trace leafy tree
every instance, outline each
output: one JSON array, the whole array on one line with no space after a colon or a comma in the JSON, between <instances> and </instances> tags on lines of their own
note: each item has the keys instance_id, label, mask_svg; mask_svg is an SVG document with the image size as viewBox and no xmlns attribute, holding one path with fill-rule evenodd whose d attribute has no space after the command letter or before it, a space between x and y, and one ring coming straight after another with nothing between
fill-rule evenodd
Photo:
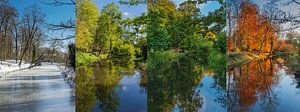
<instances>
[{"instance_id":1,"label":"leafy tree","mask_svg":"<svg viewBox=\"0 0 300 112\"><path fill-rule=\"evenodd\" d=\"M77 2L76 15L76 47L84 51L89 50L91 46L89 46L93 43L94 39L94 36L98 19L99 13L95 4L90 0L83 0L78 3Z\"/></svg>"},{"instance_id":2,"label":"leafy tree","mask_svg":"<svg viewBox=\"0 0 300 112\"><path fill-rule=\"evenodd\" d=\"M178 45L185 50L189 50L190 51L192 47L191 43L196 39L194 38L197 34L197 30L202 26L200 20L199 16L200 10L196 5L197 5L197 2L189 0L179 5L178 9L179 15L178 20L179 26L177 26L179 30L179 35L178 33L179 38L182 38L176 43L181 43Z\"/></svg>"},{"instance_id":3,"label":"leafy tree","mask_svg":"<svg viewBox=\"0 0 300 112\"><path fill-rule=\"evenodd\" d=\"M100 14L99 19L96 33L95 38L94 44L96 45L96 48L100 48L100 52L111 53L114 46L117 41L120 41L120 37L121 33L120 26L121 17L122 13L119 11L119 7L113 3L112 3L108 5L104 7L103 7L101 15Z\"/></svg>"},{"instance_id":4,"label":"leafy tree","mask_svg":"<svg viewBox=\"0 0 300 112\"><path fill-rule=\"evenodd\" d=\"M148 14L147 29L146 29L148 48L150 50L158 51L165 50L169 49L169 32L169 28L168 28L170 20L174 19L174 15L176 12L176 5L168 0L160 0L162 1L157 1L154 5L148 6Z\"/></svg>"}]
</instances>

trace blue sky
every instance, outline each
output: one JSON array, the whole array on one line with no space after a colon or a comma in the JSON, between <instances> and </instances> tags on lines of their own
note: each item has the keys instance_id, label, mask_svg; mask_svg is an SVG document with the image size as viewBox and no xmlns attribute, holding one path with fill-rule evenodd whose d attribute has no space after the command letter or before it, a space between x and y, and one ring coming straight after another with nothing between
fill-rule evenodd
<instances>
[{"instance_id":1,"label":"blue sky","mask_svg":"<svg viewBox=\"0 0 300 112\"><path fill-rule=\"evenodd\" d=\"M21 16L25 8L34 4L36 4L41 8L43 13L45 14L46 18L49 23L57 23L61 21L65 21L70 19L71 18L75 19L75 6L66 5L58 7L55 7L47 5L40 3L40 0L9 0L10 4L15 7L18 11L18 12ZM42 1L49 2L53 0L51 0L44 0Z\"/></svg>"},{"instance_id":2,"label":"blue sky","mask_svg":"<svg viewBox=\"0 0 300 112\"><path fill-rule=\"evenodd\" d=\"M22 16L23 14L24 9L30 6L35 4L39 6L44 14L46 19L46 23L54 24L58 24L63 21L67 21L67 20L71 19L75 20L75 5L71 5L55 6L56 7L44 4L43 5L40 1L46 2L50 2L53 0L9 0L9 3L16 8L19 14L19 16ZM48 34L49 37L56 38L63 38L61 34L62 34L63 31L49 31L45 33ZM71 35L75 35L75 32L73 31L64 31L63 36ZM66 40L63 42L64 46L68 46L66 45L71 42L73 43L74 41L74 39L68 39L70 40ZM60 49L64 52L66 51L66 47ZM44 46L49 46L49 44L45 42ZM49 42L51 41L47 41Z\"/></svg>"},{"instance_id":3,"label":"blue sky","mask_svg":"<svg viewBox=\"0 0 300 112\"><path fill-rule=\"evenodd\" d=\"M120 8L120 9L123 13L123 17L128 18L128 17L131 18L138 16L144 12L146 12L147 7L146 6L145 4L133 5L134 6L127 5L123 5L119 4L119 0L93 0L96 5L97 5L99 10L104 6L113 2L117 4ZM199 5L202 14L207 15L209 11L210 12L213 11L219 8L220 6L221 5L217 2L208 2L207 4L203 4ZM184 1L185 0L173 0L174 3L178 5Z\"/></svg>"},{"instance_id":4,"label":"blue sky","mask_svg":"<svg viewBox=\"0 0 300 112\"><path fill-rule=\"evenodd\" d=\"M133 5L134 6L127 5L123 5L119 4L119 0L93 0L96 5L98 6L98 10L101 10L101 8L113 2L119 6L121 11L123 12L123 17L128 18L128 17L131 18L141 15L144 12L146 12L146 8L147 9L145 4Z\"/></svg>"}]
</instances>

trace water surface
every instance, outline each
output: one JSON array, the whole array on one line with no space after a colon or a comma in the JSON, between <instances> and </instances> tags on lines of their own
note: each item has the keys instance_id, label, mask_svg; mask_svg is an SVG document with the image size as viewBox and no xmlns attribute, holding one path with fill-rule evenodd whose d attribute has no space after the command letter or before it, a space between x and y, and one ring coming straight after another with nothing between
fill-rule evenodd
<instances>
[{"instance_id":1,"label":"water surface","mask_svg":"<svg viewBox=\"0 0 300 112\"><path fill-rule=\"evenodd\" d=\"M97 112L101 111L105 112L110 111L135 112L147 112L147 97L145 83L145 72L134 67L133 63L123 62L103 62L101 63L95 63L89 66L82 67L78 68L78 72L77 89L77 100L76 104L77 108L77 111L83 111L90 112L88 111Z\"/></svg>"},{"instance_id":2,"label":"water surface","mask_svg":"<svg viewBox=\"0 0 300 112\"><path fill-rule=\"evenodd\" d=\"M0 112L17 112L21 111L28 112L51 112L56 111L71 112L75 112L75 92L73 88L65 81L63 76L57 65L43 64L42 66L38 66L33 68L15 72L9 73L4 76L0 79Z\"/></svg>"},{"instance_id":3,"label":"water surface","mask_svg":"<svg viewBox=\"0 0 300 112\"><path fill-rule=\"evenodd\" d=\"M199 63L198 61L187 57L174 60L168 60L160 62L156 61L154 65L150 61L147 65L146 70L140 69L140 65L127 62L113 62L113 61L97 63L87 66L77 68L77 98L76 103L77 111L89 111L98 112L100 111L105 112L109 111L132 112L176 112L181 111L185 112L200 111L217 111L221 112L226 111L225 83L224 83L226 75L225 64L221 70L220 67L213 67L208 64ZM159 57L151 57L155 59Z\"/></svg>"},{"instance_id":4,"label":"water surface","mask_svg":"<svg viewBox=\"0 0 300 112\"><path fill-rule=\"evenodd\" d=\"M219 72L214 71L215 69L208 64L200 63L196 60L187 57L183 57L178 59L170 61L165 61L161 63L154 62L156 66L148 67L148 84L147 88L148 100L148 112L176 112L180 111L185 112L192 112L203 111L207 112L216 111L222 112L226 111L226 102L224 85L220 84L226 79L219 76L225 75L225 68Z\"/></svg>"},{"instance_id":5,"label":"water surface","mask_svg":"<svg viewBox=\"0 0 300 112\"><path fill-rule=\"evenodd\" d=\"M295 75L296 68L291 65L291 61L288 59L268 59L262 60L252 61L246 64L233 68L228 71L227 86L229 93L227 102L229 111L252 111L254 112L261 111L284 112L282 111L296 112L300 112L300 106L297 106L300 100L299 77L299 76Z\"/></svg>"}]
</instances>

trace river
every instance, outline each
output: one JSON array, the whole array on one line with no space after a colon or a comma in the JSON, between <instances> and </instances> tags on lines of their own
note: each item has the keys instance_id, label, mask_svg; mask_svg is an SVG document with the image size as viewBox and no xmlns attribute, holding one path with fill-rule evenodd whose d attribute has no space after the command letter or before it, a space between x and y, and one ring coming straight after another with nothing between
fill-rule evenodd
<instances>
[{"instance_id":1,"label":"river","mask_svg":"<svg viewBox=\"0 0 300 112\"><path fill-rule=\"evenodd\" d=\"M194 60L187 58L183 58L176 61L169 62L165 62L161 65L157 65L152 69L148 67L147 70L142 70L133 63L105 62L92 64L88 66L84 66L77 69L77 87L76 110L89 112L90 111L96 112L103 111L101 112L111 111L134 112L144 112L171 111L175 112L182 111L226 111L226 104L225 89L218 83L226 79L218 79L215 72L206 65L197 64ZM226 74L226 71L222 72Z\"/></svg>"},{"instance_id":2,"label":"river","mask_svg":"<svg viewBox=\"0 0 300 112\"><path fill-rule=\"evenodd\" d=\"M227 82L228 98L227 102L229 111L248 111L252 112L264 111L281 112L285 111L292 112L296 112L300 110L300 106L297 106L297 104L300 100L299 77L299 76L295 75L295 71L297 71L298 65L294 65L291 63L295 63L295 60L280 58L275 59L269 59L252 61L246 64L241 65L227 71Z\"/></svg>"}]
</instances>

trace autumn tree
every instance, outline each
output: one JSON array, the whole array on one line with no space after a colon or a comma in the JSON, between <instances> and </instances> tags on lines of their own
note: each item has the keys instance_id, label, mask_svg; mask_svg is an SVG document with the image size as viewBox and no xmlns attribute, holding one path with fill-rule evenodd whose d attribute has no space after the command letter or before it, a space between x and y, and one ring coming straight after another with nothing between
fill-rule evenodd
<instances>
[{"instance_id":1,"label":"autumn tree","mask_svg":"<svg viewBox=\"0 0 300 112\"><path fill-rule=\"evenodd\" d=\"M237 24L235 32L236 39L235 37L234 41L236 41L230 44L236 43L238 49L242 51L253 52L257 52L259 55L262 51L264 53L268 53L272 54L273 51L275 47L277 47L278 41L277 43L278 38L276 34L276 24L269 20L271 19L269 18L273 16L267 16L270 14L260 14L259 9L257 6L251 3L247 2L242 2L240 5L241 11L237 20Z\"/></svg>"}]
</instances>

